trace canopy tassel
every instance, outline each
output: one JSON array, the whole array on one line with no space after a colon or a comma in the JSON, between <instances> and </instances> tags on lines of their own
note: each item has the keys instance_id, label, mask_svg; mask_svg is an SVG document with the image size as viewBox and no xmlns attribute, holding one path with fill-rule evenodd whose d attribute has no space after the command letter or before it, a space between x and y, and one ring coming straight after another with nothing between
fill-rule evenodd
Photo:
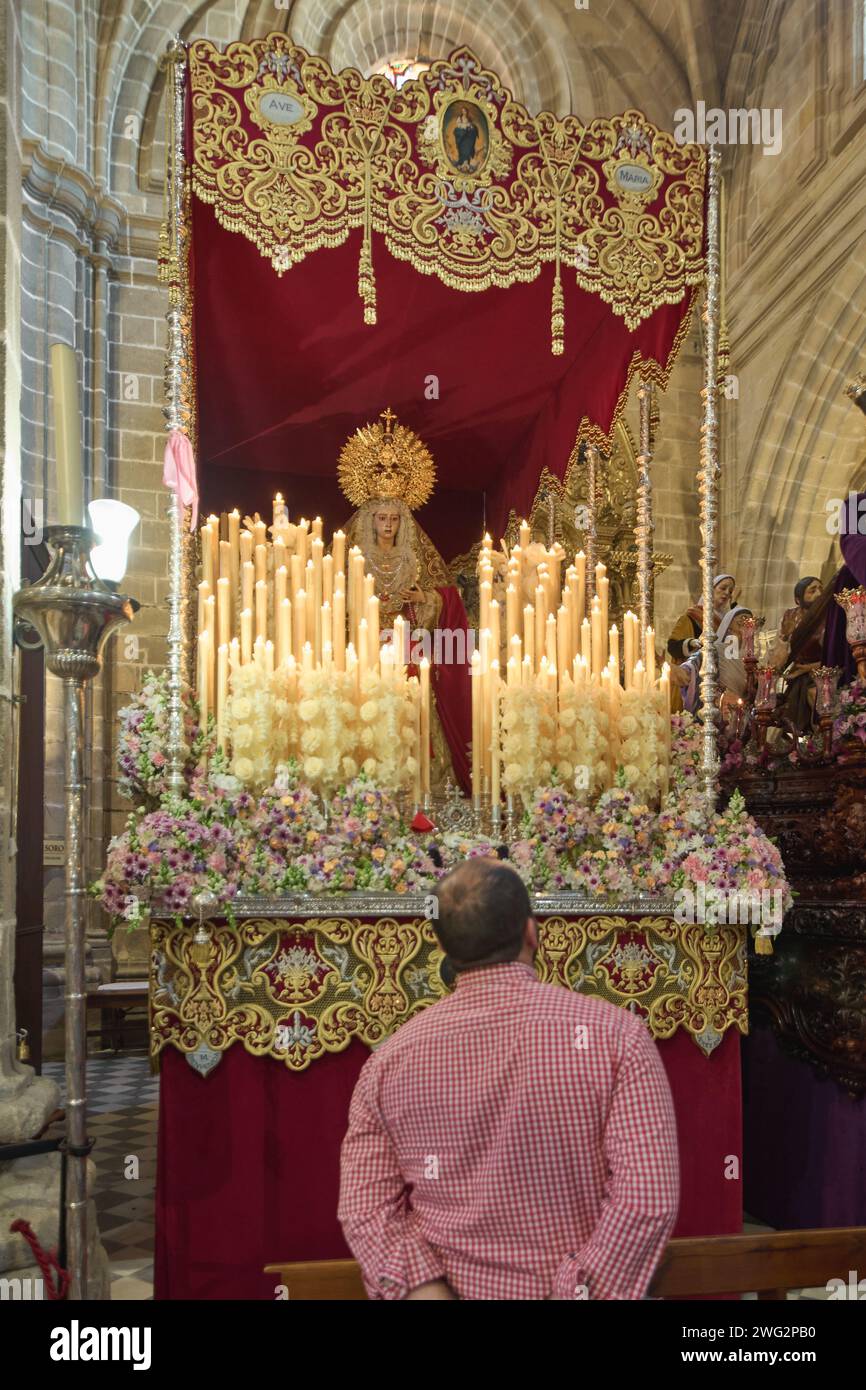
<instances>
[{"instance_id":1,"label":"canopy tassel","mask_svg":"<svg viewBox=\"0 0 866 1390\"><path fill-rule=\"evenodd\" d=\"M375 275L373 266L371 240L366 229L360 255L358 275L358 293L364 305L364 324L376 325L377 321L377 304Z\"/></svg>"},{"instance_id":2,"label":"canopy tassel","mask_svg":"<svg viewBox=\"0 0 866 1390\"><path fill-rule=\"evenodd\" d=\"M551 350L553 355L558 356L564 353L564 344L565 306L559 264L557 263L552 295L551 314L551 329L552 337Z\"/></svg>"}]
</instances>

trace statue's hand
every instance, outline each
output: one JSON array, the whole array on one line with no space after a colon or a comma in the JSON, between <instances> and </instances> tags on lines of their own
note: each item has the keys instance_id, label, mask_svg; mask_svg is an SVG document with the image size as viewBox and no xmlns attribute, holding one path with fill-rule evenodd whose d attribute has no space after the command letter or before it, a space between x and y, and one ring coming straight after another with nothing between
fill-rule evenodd
<instances>
[{"instance_id":1,"label":"statue's hand","mask_svg":"<svg viewBox=\"0 0 866 1390\"><path fill-rule=\"evenodd\" d=\"M421 603L425 601L425 592L416 586L406 592L406 601L414 603Z\"/></svg>"}]
</instances>

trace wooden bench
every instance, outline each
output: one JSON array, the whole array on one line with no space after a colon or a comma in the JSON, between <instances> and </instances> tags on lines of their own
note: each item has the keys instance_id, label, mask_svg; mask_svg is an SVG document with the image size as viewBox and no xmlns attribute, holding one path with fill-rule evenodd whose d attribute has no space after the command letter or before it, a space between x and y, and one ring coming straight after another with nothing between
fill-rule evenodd
<instances>
[{"instance_id":1,"label":"wooden bench","mask_svg":"<svg viewBox=\"0 0 866 1390\"><path fill-rule=\"evenodd\" d=\"M755 1292L762 1300L784 1300L789 1289L824 1287L836 1277L847 1283L850 1271L866 1270L866 1227L774 1232L704 1238L670 1240L651 1285L650 1297L676 1300L687 1297ZM275 1276L275 1284L285 1285L292 1301L360 1301L366 1298L358 1264L352 1260L269 1264L263 1272Z\"/></svg>"},{"instance_id":2,"label":"wooden bench","mask_svg":"<svg viewBox=\"0 0 866 1390\"><path fill-rule=\"evenodd\" d=\"M112 1047L116 1054L123 1046L125 1029L130 1026L128 1016L143 1012L143 1018L134 1020L137 1025L143 1023L144 1027L140 1041L141 1045L147 1046L148 981L118 981L100 985L87 991L86 1006L88 1010L98 1010L100 1014L99 1027L87 1031L87 1037L99 1037L103 1048Z\"/></svg>"}]
</instances>

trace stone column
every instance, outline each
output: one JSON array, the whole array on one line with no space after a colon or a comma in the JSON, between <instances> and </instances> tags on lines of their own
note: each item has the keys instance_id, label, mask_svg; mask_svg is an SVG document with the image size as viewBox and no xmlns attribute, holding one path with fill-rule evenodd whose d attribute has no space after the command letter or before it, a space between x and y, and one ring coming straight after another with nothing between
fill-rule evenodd
<instances>
[{"instance_id":1,"label":"stone column","mask_svg":"<svg viewBox=\"0 0 866 1390\"><path fill-rule=\"evenodd\" d=\"M21 306L19 270L21 251L21 152L18 104L21 87L22 47L15 0L0 0L0 270L3 279L0 300L0 605L0 1145L20 1144L38 1135L59 1103L58 1085L17 1061L14 986L16 903L13 770L17 757L14 735L15 662L12 639L12 597L20 583L21 504L22 494L20 415L22 358L20 344ZM60 1158L58 1152L0 1162L0 1277L22 1281L13 1297L45 1297L28 1244L8 1227L16 1218L28 1221L44 1249L57 1246L60 1217ZM109 1268L98 1238L95 1211L91 1203L89 1297L107 1297ZM28 488L28 501L36 501L32 488Z\"/></svg>"}]
</instances>

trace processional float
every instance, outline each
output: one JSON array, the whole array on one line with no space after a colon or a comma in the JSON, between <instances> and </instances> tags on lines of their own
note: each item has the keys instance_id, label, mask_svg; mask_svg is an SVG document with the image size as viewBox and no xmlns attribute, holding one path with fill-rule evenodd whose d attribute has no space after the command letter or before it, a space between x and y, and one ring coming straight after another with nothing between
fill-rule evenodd
<instances>
[{"instance_id":1,"label":"processional float","mask_svg":"<svg viewBox=\"0 0 866 1390\"><path fill-rule=\"evenodd\" d=\"M555 718L586 674L601 690L613 656L618 688L637 699L653 679L652 390L665 384L700 286L704 286L704 374L699 482L704 609L710 612L717 555L720 336L719 151L680 146L638 112L591 121L528 112L468 48L458 50L397 90L383 77L335 71L279 33L249 43L172 45L166 59L169 122L167 213L160 267L169 291L165 479L170 488L169 790L185 793L188 691L211 700L230 749L232 716L225 692L230 668L252 687L283 666L293 680L331 667L346 681L349 644L369 663L381 600L348 558L335 461L354 431L374 428L386 448L393 412L436 456L437 490L418 521L439 551L472 551L488 633L485 655L503 698L475 706L470 814L429 800L423 767L409 802L443 824L438 846L449 853L473 852L482 808L490 810L490 852L495 852L517 757L504 763L498 798L493 767L478 762L507 706L511 643L516 641L511 698L551 699ZM152 909L152 1054L161 1056L163 1145L158 1186L158 1295L268 1295L261 1267L280 1258L321 1258L343 1252L334 1218L337 1154L346 1098L367 1050L446 990L428 896L415 892L309 891L196 897L196 932L186 911ZM735 1185L716 1179L718 1152L739 1152L738 1033L747 1028L745 930L675 921L669 897L536 891L540 976L639 1011L657 1039L679 1103L684 1170L699 1175L685 1196L679 1234L740 1229ZM599 550L597 504L602 468L633 377L639 377L640 430L635 538L638 611L620 632L601 622L609 581ZM552 500L576 468L588 473L581 565L555 550L552 527L533 578L533 602L517 606L533 536L520 533L543 488ZM709 623L702 638L699 823L717 825L717 657ZM245 1135L234 1137L230 1172L210 1157L206 1190L183 1156L203 1141L216 1156L230 1125L212 1089L218 1075L245 1097ZM398 649L384 664L405 685L418 749L425 747L424 656L402 663ZM280 1209L261 1230L248 1213L267 1209L264 1173L277 1164L279 1191L312 1191L300 1227ZM571 846L575 810L554 790L536 814ZM311 787L290 783L280 815L298 828L314 810ZM299 1074L328 1054L318 1085L340 1091L323 1109ZM292 1124L265 1162L254 1146L273 1122ZM225 1264L213 1241L227 1221L233 1232L232 1259ZM367 793L372 818L387 818L379 789ZM613 818L625 789L615 782L604 793ZM278 1061L281 1105L273 1107L271 1061ZM281 522L292 528L291 552L279 553ZM334 616L353 612L335 644ZM195 666L202 631L209 665ZM600 858L618 858L613 828L610 841ZM712 1114L694 1102L709 1087ZM240 1190L246 1217L232 1218ZM397 818L387 831L403 846Z\"/></svg>"}]
</instances>

